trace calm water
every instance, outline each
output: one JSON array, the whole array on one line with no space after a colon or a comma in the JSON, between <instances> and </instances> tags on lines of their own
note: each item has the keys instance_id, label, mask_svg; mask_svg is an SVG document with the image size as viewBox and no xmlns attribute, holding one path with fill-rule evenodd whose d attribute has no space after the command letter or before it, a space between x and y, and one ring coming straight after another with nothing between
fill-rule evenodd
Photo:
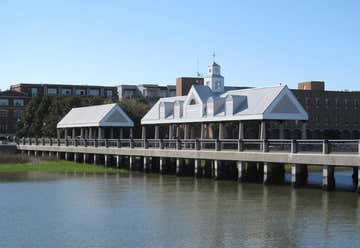
<instances>
[{"instance_id":1,"label":"calm water","mask_svg":"<svg viewBox=\"0 0 360 248\"><path fill-rule=\"evenodd\" d=\"M0 175L0 247L157 247L321 247L360 247L360 197L355 192L323 192L319 189L300 189L294 190L289 186L264 186L257 184L239 184L227 181L216 182L207 179L197 180L167 176L135 174L123 176L21 174L9 176ZM342 180L346 188L346 180Z\"/></svg>"}]
</instances>

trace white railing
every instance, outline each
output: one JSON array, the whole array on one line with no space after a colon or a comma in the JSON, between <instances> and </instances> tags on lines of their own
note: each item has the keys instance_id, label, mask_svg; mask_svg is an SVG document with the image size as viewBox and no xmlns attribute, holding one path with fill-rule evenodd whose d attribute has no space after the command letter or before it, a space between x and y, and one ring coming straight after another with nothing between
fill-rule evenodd
<instances>
[{"instance_id":1,"label":"white railing","mask_svg":"<svg viewBox=\"0 0 360 248\"><path fill-rule=\"evenodd\" d=\"M42 138L23 138L17 141L17 145L51 146L69 146L117 148L148 149L191 150L235 151L244 152L270 152L274 153L279 152L284 153L321 153L326 154L330 153L351 154L359 154L360 150L359 148L360 144L360 140L287 140L273 139L269 140L249 139L238 140L238 139L178 139L64 139Z\"/></svg>"}]
</instances>

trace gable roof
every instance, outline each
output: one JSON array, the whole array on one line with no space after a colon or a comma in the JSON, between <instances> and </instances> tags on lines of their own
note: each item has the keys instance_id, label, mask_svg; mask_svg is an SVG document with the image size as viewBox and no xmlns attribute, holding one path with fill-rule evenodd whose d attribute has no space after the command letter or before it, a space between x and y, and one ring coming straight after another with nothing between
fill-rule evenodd
<instances>
[{"instance_id":1,"label":"gable roof","mask_svg":"<svg viewBox=\"0 0 360 248\"><path fill-rule=\"evenodd\" d=\"M85 127L133 127L134 123L128 116L121 108L118 104L114 103L115 104L109 104L99 105L84 107L74 108L69 111L57 125L57 128L62 128Z\"/></svg>"},{"instance_id":2,"label":"gable roof","mask_svg":"<svg viewBox=\"0 0 360 248\"><path fill-rule=\"evenodd\" d=\"M185 102L184 112L179 119L171 115L166 118L160 118L158 104L164 101L175 101L180 99L180 97L166 98L161 98L149 112L142 118L141 123L146 124L177 123L202 122L232 121L243 120L263 120L267 119L276 120L308 120L308 115L291 91L287 86L281 86L233 90L220 94L211 91L209 87L201 85L193 85L188 96L181 97L181 100ZM195 106L191 106L191 109L187 108L190 103L189 99L195 95L201 99L202 103ZM212 99L213 104L208 105L208 99ZM199 109L194 112L194 107ZM217 108L215 111L209 108Z\"/></svg>"},{"instance_id":3,"label":"gable roof","mask_svg":"<svg viewBox=\"0 0 360 248\"><path fill-rule=\"evenodd\" d=\"M203 103L205 103L208 99L210 97L214 95L214 94L209 87L204 85L198 84L194 84L192 87L193 89L197 94ZM189 94L191 91L190 89Z\"/></svg>"}]
</instances>

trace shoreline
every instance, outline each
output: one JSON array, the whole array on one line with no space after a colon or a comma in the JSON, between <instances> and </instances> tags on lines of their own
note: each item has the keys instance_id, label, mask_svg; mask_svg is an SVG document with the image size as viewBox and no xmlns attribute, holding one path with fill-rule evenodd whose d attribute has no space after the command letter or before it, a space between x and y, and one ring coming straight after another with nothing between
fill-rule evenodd
<instances>
[{"instance_id":1,"label":"shoreline","mask_svg":"<svg viewBox=\"0 0 360 248\"><path fill-rule=\"evenodd\" d=\"M117 174L125 174L129 173L128 170L109 167L105 167L96 165L88 164L83 164L67 161L60 160L58 161L41 160L37 161L33 161L24 163L0 163L0 173L9 173L30 172L34 172L57 173L96 173Z\"/></svg>"}]
</instances>

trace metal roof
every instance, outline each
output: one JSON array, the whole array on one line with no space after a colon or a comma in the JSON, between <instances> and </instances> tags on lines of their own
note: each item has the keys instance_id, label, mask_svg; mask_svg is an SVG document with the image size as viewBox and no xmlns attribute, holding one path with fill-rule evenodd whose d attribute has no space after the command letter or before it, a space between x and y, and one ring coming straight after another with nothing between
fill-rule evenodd
<instances>
[{"instance_id":1,"label":"metal roof","mask_svg":"<svg viewBox=\"0 0 360 248\"><path fill-rule=\"evenodd\" d=\"M121 108L118 104L114 103L115 104L109 104L99 105L84 107L74 108L69 111L61 121L57 124L57 128L62 128L85 127L133 127L134 123L128 116Z\"/></svg>"},{"instance_id":2,"label":"metal roof","mask_svg":"<svg viewBox=\"0 0 360 248\"><path fill-rule=\"evenodd\" d=\"M308 115L291 91L285 86L281 86L245 89L228 91L221 94L212 91L208 86L200 85L193 85L187 96L167 98L161 98L141 120L142 124L180 123L199 122L235 121L237 120L263 120L267 119L278 120L308 120ZM184 102L183 108L167 109L167 113L164 119L160 114L163 105L162 102L178 102ZM183 112L174 114L174 111L181 111Z\"/></svg>"}]
</instances>

